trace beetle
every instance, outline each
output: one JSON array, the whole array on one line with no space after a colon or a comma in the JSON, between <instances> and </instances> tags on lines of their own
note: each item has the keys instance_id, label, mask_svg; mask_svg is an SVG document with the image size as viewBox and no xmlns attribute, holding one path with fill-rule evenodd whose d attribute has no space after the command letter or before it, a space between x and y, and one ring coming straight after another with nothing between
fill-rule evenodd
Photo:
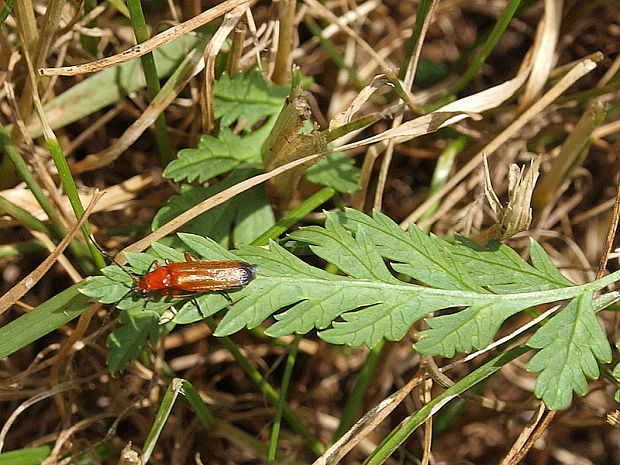
<instances>
[{"instance_id":1,"label":"beetle","mask_svg":"<svg viewBox=\"0 0 620 465\"><path fill-rule=\"evenodd\" d=\"M184 253L185 262L173 262L167 259L163 266L156 260L152 262L146 272L141 276L117 262L100 247L95 240L91 239L97 249L130 276L134 284L127 294L134 292L140 296L146 297L151 293L157 295L185 296L195 294L211 292L220 292L232 303L225 291L238 289L244 287L256 277L258 267L241 260L195 260L189 252Z\"/></svg>"},{"instance_id":2,"label":"beetle","mask_svg":"<svg viewBox=\"0 0 620 465\"><path fill-rule=\"evenodd\" d=\"M166 261L165 265L160 265L158 261L154 261L144 275L134 278L135 282L134 291L141 296L147 296L150 292L166 295L177 296L187 294L203 293L215 291L220 292L242 288L255 278L257 270L256 266L240 260L194 260L190 253L184 252L185 262L174 262ZM154 266L153 270L149 269Z\"/></svg>"}]
</instances>

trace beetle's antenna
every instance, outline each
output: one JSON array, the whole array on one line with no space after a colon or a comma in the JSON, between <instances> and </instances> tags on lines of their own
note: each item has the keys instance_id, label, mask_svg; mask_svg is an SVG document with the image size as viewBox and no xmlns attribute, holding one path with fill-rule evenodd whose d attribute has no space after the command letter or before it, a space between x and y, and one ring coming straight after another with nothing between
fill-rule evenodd
<instances>
[{"instance_id":1,"label":"beetle's antenna","mask_svg":"<svg viewBox=\"0 0 620 465\"><path fill-rule=\"evenodd\" d=\"M89 237L92 243L107 260L112 263L118 266L131 277L135 281L141 276L123 265L117 262L114 257L113 257L108 253L104 250L102 248L96 241L92 235Z\"/></svg>"}]
</instances>

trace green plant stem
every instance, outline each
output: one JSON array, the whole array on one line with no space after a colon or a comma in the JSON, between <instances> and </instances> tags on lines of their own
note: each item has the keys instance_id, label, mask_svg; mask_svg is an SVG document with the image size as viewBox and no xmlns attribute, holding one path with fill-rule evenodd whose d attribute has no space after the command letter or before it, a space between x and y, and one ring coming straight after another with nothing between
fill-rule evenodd
<instances>
[{"instance_id":1,"label":"green plant stem","mask_svg":"<svg viewBox=\"0 0 620 465\"><path fill-rule=\"evenodd\" d=\"M3 126L0 123L0 145L22 179L26 184L39 204L47 215L50 220L52 230L56 239L60 240L66 236L67 232L62 222L58 213L51 203L48 196L44 192L42 188L30 171L25 161L5 131ZM84 249L75 241L71 241L69 248L73 255L78 258L84 258ZM81 260L84 270L89 272L94 270L87 260Z\"/></svg>"},{"instance_id":2,"label":"green plant stem","mask_svg":"<svg viewBox=\"0 0 620 465\"><path fill-rule=\"evenodd\" d=\"M46 138L46 144L58 171L60 181L70 202L76 218L81 218L84 213L84 208L78 193L76 185L61 147L57 140L54 136L53 138ZM89 222L86 220L82 226L81 230L96 265L99 269L103 268L107 265L101 253L91 242L92 234Z\"/></svg>"},{"instance_id":3,"label":"green plant stem","mask_svg":"<svg viewBox=\"0 0 620 465\"><path fill-rule=\"evenodd\" d=\"M347 397L347 401L342 411L340 423L333 436L332 440L335 441L341 437L344 433L350 429L359 413L365 394L373 379L377 363L379 360L385 343L382 341L370 350L368 354L365 362L358 374L356 378L355 384L351 392Z\"/></svg>"},{"instance_id":4,"label":"green plant stem","mask_svg":"<svg viewBox=\"0 0 620 465\"><path fill-rule=\"evenodd\" d=\"M249 363L229 337L220 337L219 339L226 348L232 354L236 361L250 378L258 387L263 394L272 404L276 405L279 399L279 395L275 390L253 366ZM288 406L283 406L283 415L295 431L304 437L311 450L317 455L321 455L325 449L323 445L313 435L310 431ZM212 317L208 317L204 320L212 330L215 330L216 324Z\"/></svg>"},{"instance_id":5,"label":"green plant stem","mask_svg":"<svg viewBox=\"0 0 620 465\"><path fill-rule=\"evenodd\" d=\"M155 137L161 161L163 166L173 159L172 148L166 129L167 125L164 112L161 112L155 121ZM141 43L149 39L148 31L140 0L128 0L127 5L130 13L130 17L137 43ZM141 62L146 81L147 88L150 100L153 100L161 89L159 81L154 57L151 52L140 57Z\"/></svg>"},{"instance_id":6,"label":"green plant stem","mask_svg":"<svg viewBox=\"0 0 620 465\"><path fill-rule=\"evenodd\" d=\"M421 0L416 11L416 19L411 36L405 45L405 53L400 68L398 78L404 81L410 61L422 34L425 20L432 6L433 0Z\"/></svg>"},{"instance_id":7,"label":"green plant stem","mask_svg":"<svg viewBox=\"0 0 620 465\"><path fill-rule=\"evenodd\" d=\"M486 59L498 43L513 17L522 0L509 0L502 14L494 26L488 38L482 48L469 67L461 77L452 87L450 93L457 94L467 86L480 69Z\"/></svg>"},{"instance_id":8,"label":"green plant stem","mask_svg":"<svg viewBox=\"0 0 620 465\"><path fill-rule=\"evenodd\" d=\"M325 187L320 190L305 200L299 205L291 210L274 225L262 234L252 241L251 245L266 245L270 239L275 239L288 230L292 226L297 223L303 218L335 195L335 190L329 187Z\"/></svg>"},{"instance_id":9,"label":"green plant stem","mask_svg":"<svg viewBox=\"0 0 620 465\"><path fill-rule=\"evenodd\" d=\"M284 409L286 405L286 396L290 382L295 361L298 351L299 343L301 339L302 335L296 335L290 346L290 349L287 357L280 390L280 395L277 404L270 436L267 457L267 464L270 465L276 462L277 446L281 423Z\"/></svg>"},{"instance_id":10,"label":"green plant stem","mask_svg":"<svg viewBox=\"0 0 620 465\"><path fill-rule=\"evenodd\" d=\"M469 374L437 396L402 422L384 440L364 462L365 465L376 465L383 464L412 433L430 417L454 398L495 373L508 363L527 352L530 348L523 346L517 346L490 360Z\"/></svg>"}]
</instances>

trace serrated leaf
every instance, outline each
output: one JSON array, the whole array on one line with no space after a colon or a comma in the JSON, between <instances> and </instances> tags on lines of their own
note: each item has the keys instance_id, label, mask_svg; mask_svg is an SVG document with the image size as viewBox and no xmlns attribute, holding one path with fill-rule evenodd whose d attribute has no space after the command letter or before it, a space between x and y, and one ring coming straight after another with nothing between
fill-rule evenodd
<instances>
[{"instance_id":1,"label":"serrated leaf","mask_svg":"<svg viewBox=\"0 0 620 465\"><path fill-rule=\"evenodd\" d=\"M324 228L314 226L302 228L292 233L288 237L292 239L312 244L309 248L318 256L329 261L345 273L359 278L390 282L397 282L386 267L382 257L378 254L373 244L363 230L359 230L354 239L337 221L333 216L328 216Z\"/></svg>"},{"instance_id":2,"label":"serrated leaf","mask_svg":"<svg viewBox=\"0 0 620 465\"><path fill-rule=\"evenodd\" d=\"M245 247L240 251L247 261L258 264L260 271L253 285L244 290L247 297L225 316L217 330L218 335L227 335L246 327L254 327L272 315L278 321L266 330L268 334L276 336L328 328L319 335L330 342L354 345L373 345L383 338L394 340L402 337L414 323L428 313L447 308L464 308L458 312L428 320L431 329L424 332L417 348L426 354L452 356L456 352L483 348L489 343L506 318L531 306L581 295L587 286L567 286L557 289L538 290L541 281L558 287L557 276L545 277L544 272L526 263L512 250L498 245L491 250L472 243L468 253L463 253L469 243L451 244L438 238L427 236L416 243L417 253L425 256L425 263L438 263L437 255L460 267L457 272L451 272L443 265L425 274L443 285L432 288L402 282L390 273L383 258L397 256L404 262L391 265L398 271L415 267L418 258L414 252L407 257L405 245L423 234L418 230L403 231L382 214L371 219L351 210L341 214L327 214L325 228L314 226L300 229L289 236L293 241L309 243L313 252L336 266L349 276L326 274L305 264L274 243L269 250ZM495 293L486 288L487 275L476 272L480 264L488 262L488 267L500 267L503 256L506 268L521 272L521 288L506 278L507 272L495 279L495 283L512 286L513 293ZM355 221L355 233L346 230L341 225L351 226L351 216ZM470 265L464 257L472 258ZM462 290L454 289L460 283ZM390 248L395 243L396 250Z\"/></svg>"},{"instance_id":3,"label":"serrated leaf","mask_svg":"<svg viewBox=\"0 0 620 465\"><path fill-rule=\"evenodd\" d=\"M480 291L481 287L479 283L471 279L466 271L447 250L451 245L444 240L427 235L413 224L408 231L404 231L387 216L377 212L371 217L352 209L348 209L344 212L336 214L339 220L348 229L354 232L363 227L372 237L378 252L384 257L399 263L391 265L397 272L406 274L427 285L447 289L466 289L474 291Z\"/></svg>"},{"instance_id":4,"label":"serrated leaf","mask_svg":"<svg viewBox=\"0 0 620 465\"><path fill-rule=\"evenodd\" d=\"M217 138L209 135L203 135L196 148L181 149L178 153L177 158L169 163L164 170L163 175L168 178L178 182L183 180L190 182L197 180L202 183L216 176L230 171L242 162L253 163L261 163L260 149L271 128L271 123L245 136L241 136L233 133L230 129L223 127L219 132Z\"/></svg>"},{"instance_id":5,"label":"serrated leaf","mask_svg":"<svg viewBox=\"0 0 620 465\"><path fill-rule=\"evenodd\" d=\"M235 244L245 243L249 242L274 224L275 220L264 186L260 185L241 193L223 204L219 205L200 215L185 225L185 231L209 237L224 245L228 245L232 236ZM223 180L207 188L182 184L180 194L169 198L167 204L158 211L152 223L152 228L156 229L190 208L225 189L246 179L260 172L259 170L248 168L246 169L236 169Z\"/></svg>"},{"instance_id":6,"label":"serrated leaf","mask_svg":"<svg viewBox=\"0 0 620 465\"><path fill-rule=\"evenodd\" d=\"M150 339L153 344L156 343L160 333L160 328L158 325L158 315L152 312L146 311L139 311L131 313L125 312L121 313L120 319L123 325L108 336L107 343L107 347L111 349L107 359L110 372L113 374L123 370L128 363L136 359L144 347L147 340Z\"/></svg>"},{"instance_id":7,"label":"serrated leaf","mask_svg":"<svg viewBox=\"0 0 620 465\"><path fill-rule=\"evenodd\" d=\"M306 170L306 178L310 181L314 183L334 188L336 190L343 193L354 193L360 189L359 181L361 172L354 164L354 160L343 152L335 152L329 154L311 167Z\"/></svg>"},{"instance_id":8,"label":"serrated leaf","mask_svg":"<svg viewBox=\"0 0 620 465\"><path fill-rule=\"evenodd\" d=\"M263 78L258 69L253 69L246 75L240 72L231 77L224 72L215 84L215 118L221 118L221 126L228 126L241 120L246 122L245 127L249 129L259 120L268 116L274 116L278 114L291 87L274 85Z\"/></svg>"},{"instance_id":9,"label":"serrated leaf","mask_svg":"<svg viewBox=\"0 0 620 465\"><path fill-rule=\"evenodd\" d=\"M529 347L542 349L532 357L527 366L529 372L541 371L536 382L535 395L544 401L548 409L555 410L567 408L572 399L573 392L583 396L587 391L587 378L596 379L600 375L597 360L606 363L611 361L611 349L603 331L595 316L592 305L592 293L585 292L574 299L558 314L552 318L533 335L527 343Z\"/></svg>"},{"instance_id":10,"label":"serrated leaf","mask_svg":"<svg viewBox=\"0 0 620 465\"><path fill-rule=\"evenodd\" d=\"M506 319L524 308L522 302L506 300L496 300L487 302L481 302L468 308L449 315L444 315L427 319L426 322L431 329L419 332L417 336L421 339L415 345L416 350L422 353L439 355L449 358L453 357L456 352L468 353L475 349L486 347L491 341L501 325Z\"/></svg>"}]
</instances>

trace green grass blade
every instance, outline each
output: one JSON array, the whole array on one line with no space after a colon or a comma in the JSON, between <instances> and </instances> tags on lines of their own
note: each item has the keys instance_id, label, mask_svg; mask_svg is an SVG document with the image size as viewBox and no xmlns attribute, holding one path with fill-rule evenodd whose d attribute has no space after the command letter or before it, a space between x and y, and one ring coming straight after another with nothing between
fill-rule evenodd
<instances>
[{"instance_id":1,"label":"green grass blade","mask_svg":"<svg viewBox=\"0 0 620 465\"><path fill-rule=\"evenodd\" d=\"M158 148L161 161L163 166L173 159L172 146L166 130L167 125L164 113L162 111L155 121L155 137ZM129 0L127 4L130 14L131 23L136 37L137 43L141 43L149 39L147 27L140 0ZM157 68L153 53L149 53L140 57L143 71L145 76L148 93L151 100L156 96L161 89L157 72Z\"/></svg>"},{"instance_id":2,"label":"green grass blade","mask_svg":"<svg viewBox=\"0 0 620 465\"><path fill-rule=\"evenodd\" d=\"M364 462L365 465L378 465L384 463L413 432L437 411L442 408L451 400L495 373L511 361L527 352L529 348L522 346L518 346L492 359L454 384L421 408L412 414L393 431Z\"/></svg>"},{"instance_id":3,"label":"green grass blade","mask_svg":"<svg viewBox=\"0 0 620 465\"><path fill-rule=\"evenodd\" d=\"M0 358L5 357L24 347L77 317L88 308L90 304L87 297L78 292L78 285L77 283L38 306L28 313L23 315L11 322L0 328Z\"/></svg>"}]
</instances>

